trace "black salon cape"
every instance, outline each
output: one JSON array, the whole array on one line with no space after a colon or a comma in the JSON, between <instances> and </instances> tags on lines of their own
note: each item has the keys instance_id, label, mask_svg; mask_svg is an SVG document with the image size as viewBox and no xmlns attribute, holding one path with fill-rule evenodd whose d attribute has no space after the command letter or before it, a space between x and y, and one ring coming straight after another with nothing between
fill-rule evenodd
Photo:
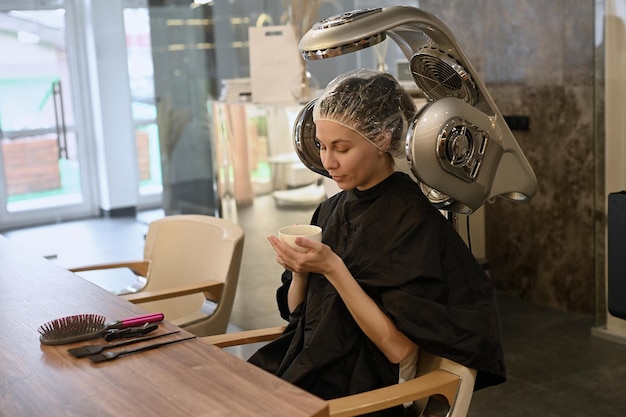
<instances>
[{"instance_id":1,"label":"black salon cape","mask_svg":"<svg viewBox=\"0 0 626 417\"><path fill-rule=\"evenodd\" d=\"M423 349L478 370L475 389L505 382L505 370L500 340L499 318L494 289L490 280L447 219L430 204L414 181L404 173L397 172L371 189L343 191L322 203L313 214L312 223L323 227L323 242L341 257L354 277L404 334ZM289 316L287 304L287 293L292 274L286 270L282 276L283 285L276 291L280 314L290 322L282 336L262 348L250 358L250 362L324 399L339 397L397 383L399 374L398 365L390 363L359 328L332 285L320 274L311 274L305 301Z\"/></svg>"}]
</instances>

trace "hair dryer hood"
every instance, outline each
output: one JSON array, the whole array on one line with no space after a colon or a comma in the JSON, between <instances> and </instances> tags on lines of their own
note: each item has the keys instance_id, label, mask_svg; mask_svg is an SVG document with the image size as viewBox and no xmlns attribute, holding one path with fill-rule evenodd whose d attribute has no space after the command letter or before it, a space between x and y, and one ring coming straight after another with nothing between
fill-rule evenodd
<instances>
[{"instance_id":1,"label":"hair dryer hood","mask_svg":"<svg viewBox=\"0 0 626 417\"><path fill-rule=\"evenodd\" d=\"M440 204L440 208L467 213L471 213L491 197L499 196L515 201L529 200L536 192L536 177L513 135L483 83L465 56L450 30L436 17L420 9L407 6L390 7L350 11L318 22L300 40L299 49L306 60L323 59L357 51L383 41L388 37L396 43L409 61L413 79L430 101L417 115L407 136L407 158L413 172L419 181L436 190L438 200L442 194L450 197ZM296 126L295 137L296 149L305 165L322 174L319 161L311 162L311 151L304 155L300 152L305 146L306 137L314 136L314 128L309 121Z\"/></svg>"}]
</instances>

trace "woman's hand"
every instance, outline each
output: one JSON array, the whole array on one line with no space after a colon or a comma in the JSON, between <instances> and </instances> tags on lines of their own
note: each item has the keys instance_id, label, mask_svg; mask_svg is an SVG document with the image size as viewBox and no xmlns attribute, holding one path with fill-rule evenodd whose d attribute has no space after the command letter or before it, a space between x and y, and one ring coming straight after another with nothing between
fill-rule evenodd
<instances>
[{"instance_id":1,"label":"woman's hand","mask_svg":"<svg viewBox=\"0 0 626 417\"><path fill-rule=\"evenodd\" d=\"M344 263L332 250L328 245L301 237L295 239L296 244L306 249L306 252L300 252L290 247L275 236L269 235L268 240L274 249L276 256L276 261L284 268L296 273L308 273L312 272L324 274L325 275L332 272L338 262Z\"/></svg>"}]
</instances>

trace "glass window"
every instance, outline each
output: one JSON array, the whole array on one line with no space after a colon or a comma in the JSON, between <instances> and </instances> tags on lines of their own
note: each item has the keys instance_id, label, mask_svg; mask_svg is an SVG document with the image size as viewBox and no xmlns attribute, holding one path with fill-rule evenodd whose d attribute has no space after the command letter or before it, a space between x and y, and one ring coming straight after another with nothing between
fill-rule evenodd
<instances>
[{"instance_id":1,"label":"glass window","mask_svg":"<svg viewBox=\"0 0 626 417\"><path fill-rule=\"evenodd\" d=\"M147 5L144 7L124 8L124 22L128 59L128 68L132 101L132 111L135 129L139 174L139 191L141 195L157 194L162 192L162 179L160 162L159 139L156 120L157 116L156 108L154 82L154 71L152 58L150 24Z\"/></svg>"}]
</instances>

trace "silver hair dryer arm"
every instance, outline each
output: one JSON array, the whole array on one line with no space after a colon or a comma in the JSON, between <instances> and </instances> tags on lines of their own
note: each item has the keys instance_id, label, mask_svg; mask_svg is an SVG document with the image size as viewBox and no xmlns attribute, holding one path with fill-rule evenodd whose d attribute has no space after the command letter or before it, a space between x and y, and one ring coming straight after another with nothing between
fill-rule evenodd
<instances>
[{"instance_id":1,"label":"silver hair dryer arm","mask_svg":"<svg viewBox=\"0 0 626 417\"><path fill-rule=\"evenodd\" d=\"M306 60L324 59L356 51L384 41L387 36L395 42L410 62L411 71L415 82L431 101L414 122L411 137L407 137L407 157L414 173L419 180L458 201L465 207L459 211L472 212L491 197L499 196L515 201L529 200L535 194L537 186L535 174L488 91L447 26L434 16L418 8L406 6L394 6L382 8L350 11L318 22L300 40L299 49ZM443 98L446 105L430 106ZM446 117L442 120L442 109ZM444 124L436 127L432 123Z\"/></svg>"},{"instance_id":2,"label":"silver hair dryer arm","mask_svg":"<svg viewBox=\"0 0 626 417\"><path fill-rule=\"evenodd\" d=\"M324 59L356 51L383 41L387 35L396 42L409 61L413 54L431 39L442 46L448 45L451 49L460 49L455 40L453 35L441 21L432 15L420 9L407 6L391 6L391 7L350 11L342 14L325 19L315 24L300 40L299 49L305 59L310 60Z\"/></svg>"}]
</instances>

